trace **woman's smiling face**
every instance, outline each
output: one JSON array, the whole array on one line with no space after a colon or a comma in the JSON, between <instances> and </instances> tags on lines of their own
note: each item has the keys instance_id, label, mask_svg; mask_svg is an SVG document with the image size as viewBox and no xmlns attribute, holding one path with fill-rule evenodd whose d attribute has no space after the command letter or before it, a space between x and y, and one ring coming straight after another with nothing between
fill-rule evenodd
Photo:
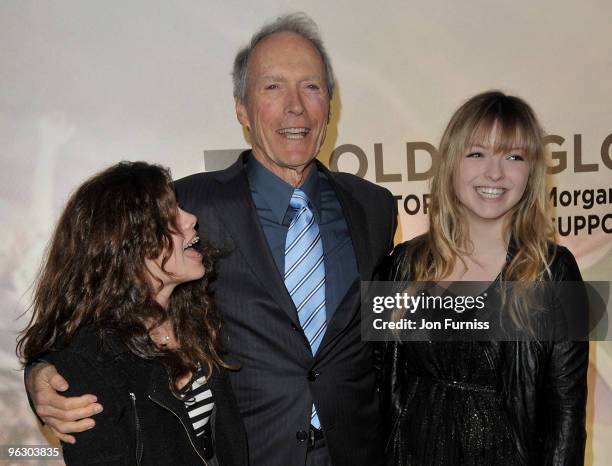
<instances>
[{"instance_id":1,"label":"woman's smiling face","mask_svg":"<svg viewBox=\"0 0 612 466\"><path fill-rule=\"evenodd\" d=\"M459 201L465 209L467 222L494 222L502 220L519 202L524 194L529 176L530 166L526 159L523 149L519 147L504 151L499 151L494 148L500 144L495 144L499 135L496 124L491 130L488 138L467 148L457 167L454 178L454 189Z\"/></svg>"},{"instance_id":2,"label":"woman's smiling face","mask_svg":"<svg viewBox=\"0 0 612 466\"><path fill-rule=\"evenodd\" d=\"M182 283L199 279L204 275L205 271L202 261L202 255L196 250L190 247L199 241L195 227L197 220L195 216L177 207L176 226L178 230L172 232L172 243L169 249L164 251L156 259L146 259L147 267L154 278L161 280L163 284L156 294L158 301L166 302L175 287ZM162 268L163 257L167 258Z\"/></svg>"}]
</instances>

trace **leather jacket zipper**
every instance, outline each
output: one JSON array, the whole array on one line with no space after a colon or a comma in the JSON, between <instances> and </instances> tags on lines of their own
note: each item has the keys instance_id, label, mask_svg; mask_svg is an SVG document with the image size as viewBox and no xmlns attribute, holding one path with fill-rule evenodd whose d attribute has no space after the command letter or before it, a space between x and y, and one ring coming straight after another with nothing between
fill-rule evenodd
<instances>
[{"instance_id":1,"label":"leather jacket zipper","mask_svg":"<svg viewBox=\"0 0 612 466\"><path fill-rule=\"evenodd\" d=\"M137 411L136 406L136 397L133 392L129 392L130 397L132 401L132 405L134 410L134 415L136 431L136 464L139 466L141 462L142 458L143 450L143 445L141 435L141 429L140 422Z\"/></svg>"},{"instance_id":2,"label":"leather jacket zipper","mask_svg":"<svg viewBox=\"0 0 612 466\"><path fill-rule=\"evenodd\" d=\"M180 422L183 427L191 445L194 450L203 462L205 466L208 466L206 461L199 452L192 440L187 427L182 420L173 410L169 408L165 405L158 401L154 399L149 395L148 398L152 401L168 411L174 415Z\"/></svg>"}]
</instances>

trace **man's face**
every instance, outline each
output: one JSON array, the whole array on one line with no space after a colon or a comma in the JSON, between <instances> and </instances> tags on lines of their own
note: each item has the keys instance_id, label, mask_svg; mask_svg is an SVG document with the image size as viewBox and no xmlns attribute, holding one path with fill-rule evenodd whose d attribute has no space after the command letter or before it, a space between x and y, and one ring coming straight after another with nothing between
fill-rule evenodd
<instances>
[{"instance_id":1,"label":"man's face","mask_svg":"<svg viewBox=\"0 0 612 466\"><path fill-rule=\"evenodd\" d=\"M329 96L327 91L325 69L322 59L315 47L308 40L297 34L289 32L278 32L262 40L253 50L248 65L245 102L236 101L237 120L249 131L254 155L266 168L293 186L299 186L303 181L324 140L329 114Z\"/></svg>"}]
</instances>

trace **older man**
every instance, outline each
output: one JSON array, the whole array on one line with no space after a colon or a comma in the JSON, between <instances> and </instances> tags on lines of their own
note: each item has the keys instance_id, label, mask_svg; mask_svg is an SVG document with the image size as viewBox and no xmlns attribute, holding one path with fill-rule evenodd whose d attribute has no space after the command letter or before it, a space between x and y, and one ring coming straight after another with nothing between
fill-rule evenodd
<instances>
[{"instance_id":1,"label":"older man","mask_svg":"<svg viewBox=\"0 0 612 466\"><path fill-rule=\"evenodd\" d=\"M396 224L395 202L389 192L352 175L330 172L315 160L325 136L333 90L333 70L313 22L302 13L282 17L260 30L236 57L233 75L237 118L249 134L252 150L245 153L227 170L194 175L175 182L181 206L197 215L203 236L228 252L219 261L215 297L225 319L224 336L230 362L239 362L241 369L230 375L247 430L251 464L256 466L351 465L370 465L382 463L383 449L371 345L360 338L359 280L370 280L376 264L391 250ZM51 387L63 388L64 381L48 366L33 373L36 388L32 394L42 418L60 432L77 432L93 423L82 418L94 414L97 404L90 405L90 397L63 400Z\"/></svg>"}]
</instances>

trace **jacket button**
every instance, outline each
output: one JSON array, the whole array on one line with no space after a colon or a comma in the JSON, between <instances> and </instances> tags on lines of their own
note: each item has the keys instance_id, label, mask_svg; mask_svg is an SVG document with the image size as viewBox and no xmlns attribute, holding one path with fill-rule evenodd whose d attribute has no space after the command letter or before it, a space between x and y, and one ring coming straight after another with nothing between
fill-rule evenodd
<instances>
[{"instance_id":1,"label":"jacket button","mask_svg":"<svg viewBox=\"0 0 612 466\"><path fill-rule=\"evenodd\" d=\"M301 443L305 442L308 438L308 434L306 431L302 430L301 430L296 433L296 439L297 439L299 443Z\"/></svg>"},{"instance_id":2,"label":"jacket button","mask_svg":"<svg viewBox=\"0 0 612 466\"><path fill-rule=\"evenodd\" d=\"M316 379L320 374L319 372L310 370L308 373L307 378L309 381L315 381Z\"/></svg>"},{"instance_id":3,"label":"jacket button","mask_svg":"<svg viewBox=\"0 0 612 466\"><path fill-rule=\"evenodd\" d=\"M292 323L291 326L291 328L295 331L299 331L301 330L296 324Z\"/></svg>"}]
</instances>

